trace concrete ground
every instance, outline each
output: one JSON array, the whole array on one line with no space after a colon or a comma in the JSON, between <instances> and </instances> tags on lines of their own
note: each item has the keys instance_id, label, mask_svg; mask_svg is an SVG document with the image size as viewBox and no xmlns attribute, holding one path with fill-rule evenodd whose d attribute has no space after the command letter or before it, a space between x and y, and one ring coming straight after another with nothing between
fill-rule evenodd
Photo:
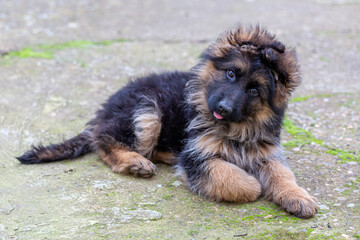
<instances>
[{"instance_id":1,"label":"concrete ground","mask_svg":"<svg viewBox=\"0 0 360 240\"><path fill-rule=\"evenodd\" d=\"M92 0L16 1L0 0L0 235L0 239L360 239L360 231L359 168L360 160L360 0L333 0L275 1L255 0L192 1L138 0L126 1L110 0L102 2ZM285 153L299 183L318 199L320 210L316 217L306 220L298 219L283 212L276 206L262 199L250 204L232 204L208 202L191 193L173 174L173 168L158 164L158 174L149 180L114 174L92 153L77 160L30 166L20 165L14 157L24 152L31 144L57 142L77 134L111 93L125 84L129 77L166 70L186 70L195 64L201 51L225 29L237 24L259 24L265 26L281 40L297 49L303 73L303 82L289 107L283 133L283 142Z\"/></svg>"}]
</instances>

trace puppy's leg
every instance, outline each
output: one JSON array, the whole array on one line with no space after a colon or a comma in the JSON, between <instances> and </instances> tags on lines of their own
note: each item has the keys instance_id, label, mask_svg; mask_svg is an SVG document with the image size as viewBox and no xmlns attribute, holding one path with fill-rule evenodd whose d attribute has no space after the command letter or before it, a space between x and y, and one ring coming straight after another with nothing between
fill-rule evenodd
<instances>
[{"instance_id":1,"label":"puppy's leg","mask_svg":"<svg viewBox=\"0 0 360 240\"><path fill-rule=\"evenodd\" d=\"M161 114L159 109L158 109L156 101L149 98L144 97L143 101L137 106L137 109L131 117L132 124L128 124L128 129L121 128L112 121L97 121L94 130L94 136L93 134L95 148L100 157L111 167L114 172L121 173L129 173L136 176L147 177L152 176L155 172L156 167L149 159L151 158L158 142L161 130ZM124 130L124 134L128 134L129 129L133 130L133 134L134 138L127 139L116 136L117 135L121 135ZM126 118L124 122L130 122ZM116 120L121 122L121 119Z\"/></svg>"},{"instance_id":2,"label":"puppy's leg","mask_svg":"<svg viewBox=\"0 0 360 240\"><path fill-rule=\"evenodd\" d=\"M110 166L114 172L127 174L128 173L136 176L147 177L151 177L155 172L156 168L154 164L150 161L138 153L128 150L126 147L115 145L111 147L107 146L107 152L99 148L98 153L102 160Z\"/></svg>"},{"instance_id":3,"label":"puppy's leg","mask_svg":"<svg viewBox=\"0 0 360 240\"><path fill-rule=\"evenodd\" d=\"M204 162L201 167L205 171L195 179L193 175L190 179L194 179L190 183L192 190L209 199L217 201L240 202L247 202L256 200L261 193L261 186L257 179L247 173L235 165L219 159L215 159Z\"/></svg>"},{"instance_id":4,"label":"puppy's leg","mask_svg":"<svg viewBox=\"0 0 360 240\"><path fill-rule=\"evenodd\" d=\"M170 152L161 152L159 151L154 153L151 159L152 162L162 162L169 165L175 165L177 162L177 158L175 154Z\"/></svg>"},{"instance_id":5,"label":"puppy's leg","mask_svg":"<svg viewBox=\"0 0 360 240\"><path fill-rule=\"evenodd\" d=\"M317 204L311 196L307 192L307 191L297 185L295 177L291 170L283 165L282 163L274 161L270 161L260 168L260 181L264 190L264 194L268 199L273 201L278 204L288 212L298 217L303 218L309 218L316 214L318 208Z\"/></svg>"},{"instance_id":6,"label":"puppy's leg","mask_svg":"<svg viewBox=\"0 0 360 240\"><path fill-rule=\"evenodd\" d=\"M162 115L159 109L155 100L147 99L145 106L138 109L134 115L133 125L134 127L134 133L136 137L136 145L135 143L136 152L149 159L151 159L154 151L157 145L158 141L161 131L162 124L161 119Z\"/></svg>"},{"instance_id":7,"label":"puppy's leg","mask_svg":"<svg viewBox=\"0 0 360 240\"><path fill-rule=\"evenodd\" d=\"M162 162L167 164L172 165L176 164L177 160L176 156L172 152L167 152L155 151L161 131L162 124L161 120L162 116L161 112L158 107L156 101L147 98L147 104L143 103L145 106L141 108L135 113L133 122L134 126L134 133L136 137L136 151L140 154L144 156L154 162Z\"/></svg>"}]
</instances>

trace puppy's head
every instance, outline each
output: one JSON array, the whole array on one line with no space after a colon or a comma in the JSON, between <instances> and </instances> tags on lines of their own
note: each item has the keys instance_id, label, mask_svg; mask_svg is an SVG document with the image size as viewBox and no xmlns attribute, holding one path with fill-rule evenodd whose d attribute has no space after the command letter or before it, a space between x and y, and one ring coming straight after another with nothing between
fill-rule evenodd
<instances>
[{"instance_id":1,"label":"puppy's head","mask_svg":"<svg viewBox=\"0 0 360 240\"><path fill-rule=\"evenodd\" d=\"M214 43L209 46L202 55L200 63L192 69L193 77L188 86L189 100L195 106L197 110L208 119L222 123L241 123L245 122L258 123L265 123L275 117L282 118L292 91L299 85L300 81L299 69L296 58L295 51L286 49L284 45L278 41L264 29L257 27L250 27L246 29L240 27L234 30L226 32Z\"/></svg>"}]
</instances>

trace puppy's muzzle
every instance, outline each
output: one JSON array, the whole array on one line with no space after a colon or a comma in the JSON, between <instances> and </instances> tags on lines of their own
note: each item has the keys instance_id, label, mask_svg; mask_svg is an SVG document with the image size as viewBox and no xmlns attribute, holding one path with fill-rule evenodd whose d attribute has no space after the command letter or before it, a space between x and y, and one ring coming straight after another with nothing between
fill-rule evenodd
<instances>
[{"instance_id":1,"label":"puppy's muzzle","mask_svg":"<svg viewBox=\"0 0 360 240\"><path fill-rule=\"evenodd\" d=\"M224 100L221 100L218 105L216 109L216 112L222 116L226 118L227 117L228 117L232 114L233 110L232 106L231 105L228 101Z\"/></svg>"}]
</instances>

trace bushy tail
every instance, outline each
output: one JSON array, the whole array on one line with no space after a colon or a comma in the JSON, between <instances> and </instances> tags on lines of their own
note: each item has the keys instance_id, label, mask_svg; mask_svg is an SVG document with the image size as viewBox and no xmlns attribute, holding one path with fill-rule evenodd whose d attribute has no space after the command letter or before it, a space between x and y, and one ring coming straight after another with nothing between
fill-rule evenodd
<instances>
[{"instance_id":1,"label":"bushy tail","mask_svg":"<svg viewBox=\"0 0 360 240\"><path fill-rule=\"evenodd\" d=\"M78 157L87 153L92 152L91 143L90 131L86 130L78 135L62 143L58 144L52 144L48 146L41 146L43 145L36 146L32 146L32 149L28 151L23 155L17 158L21 163L25 164L29 164L44 163L63 160L66 159L70 159Z\"/></svg>"}]
</instances>

